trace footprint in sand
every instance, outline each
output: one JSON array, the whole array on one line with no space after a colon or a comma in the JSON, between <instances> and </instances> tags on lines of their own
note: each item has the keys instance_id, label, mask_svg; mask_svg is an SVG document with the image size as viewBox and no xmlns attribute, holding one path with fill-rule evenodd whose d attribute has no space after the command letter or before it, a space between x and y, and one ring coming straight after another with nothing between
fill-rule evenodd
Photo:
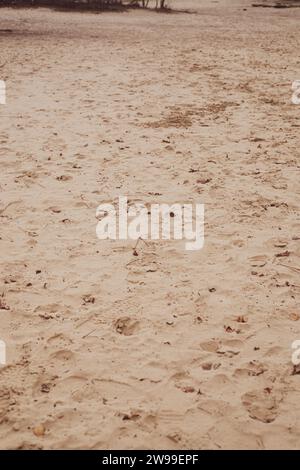
<instances>
[{"instance_id":1,"label":"footprint in sand","mask_svg":"<svg viewBox=\"0 0 300 470\"><path fill-rule=\"evenodd\" d=\"M224 416L227 414L232 412L232 408L233 408L230 404L225 401L221 400L207 399L206 400L202 400L197 407L199 409L210 415L220 417Z\"/></svg>"},{"instance_id":2,"label":"footprint in sand","mask_svg":"<svg viewBox=\"0 0 300 470\"><path fill-rule=\"evenodd\" d=\"M254 256L250 258L249 259L250 265L253 267L263 267L267 264L268 260L268 257L265 255L256 255L258 256Z\"/></svg>"},{"instance_id":3,"label":"footprint in sand","mask_svg":"<svg viewBox=\"0 0 300 470\"><path fill-rule=\"evenodd\" d=\"M209 340L211 341L202 342L200 345L201 349L205 351L210 352L217 353L220 346L220 345L219 341L215 340Z\"/></svg>"},{"instance_id":4,"label":"footprint in sand","mask_svg":"<svg viewBox=\"0 0 300 470\"><path fill-rule=\"evenodd\" d=\"M63 333L56 333L48 338L46 343L57 348L59 347L61 349L67 348L69 346L73 343L73 341Z\"/></svg>"},{"instance_id":5,"label":"footprint in sand","mask_svg":"<svg viewBox=\"0 0 300 470\"><path fill-rule=\"evenodd\" d=\"M273 422L276 418L279 412L278 408L281 397L273 393L271 389L267 388L261 391L254 391L245 393L242 397L242 403L248 412L250 417L253 419L258 420L264 423L269 423Z\"/></svg>"},{"instance_id":6,"label":"footprint in sand","mask_svg":"<svg viewBox=\"0 0 300 470\"><path fill-rule=\"evenodd\" d=\"M54 366L58 368L60 366L64 366L68 365L70 368L70 366L74 366L76 363L76 359L75 355L71 350L67 349L62 349L50 354L49 359L49 365Z\"/></svg>"},{"instance_id":7,"label":"footprint in sand","mask_svg":"<svg viewBox=\"0 0 300 470\"><path fill-rule=\"evenodd\" d=\"M228 357L232 357L239 354L243 346L243 342L239 340L226 340L222 341L214 340L209 340L211 341L207 341L200 344L201 349L207 352L214 353Z\"/></svg>"},{"instance_id":8,"label":"footprint in sand","mask_svg":"<svg viewBox=\"0 0 300 470\"><path fill-rule=\"evenodd\" d=\"M234 373L234 377L238 378L255 377L259 376L263 374L267 371L267 367L263 366L265 365L256 360L252 361L251 361L240 368L237 368Z\"/></svg>"},{"instance_id":9,"label":"footprint in sand","mask_svg":"<svg viewBox=\"0 0 300 470\"><path fill-rule=\"evenodd\" d=\"M130 317L122 317L118 319L117 319L115 323L114 324L115 329L117 333L127 336L130 336L136 333L139 330L140 322Z\"/></svg>"}]
</instances>

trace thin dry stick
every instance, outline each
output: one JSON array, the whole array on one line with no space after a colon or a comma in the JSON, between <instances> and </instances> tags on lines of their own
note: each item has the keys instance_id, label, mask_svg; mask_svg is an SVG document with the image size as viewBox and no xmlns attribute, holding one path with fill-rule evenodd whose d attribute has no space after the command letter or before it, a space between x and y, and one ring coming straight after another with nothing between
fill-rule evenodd
<instances>
[{"instance_id":1,"label":"thin dry stick","mask_svg":"<svg viewBox=\"0 0 300 470\"><path fill-rule=\"evenodd\" d=\"M147 247L148 245L148 243L141 237L140 236L137 240L137 241L133 249L133 254L134 256L138 256L138 254L137 250L136 250L140 240L144 242Z\"/></svg>"},{"instance_id":2,"label":"thin dry stick","mask_svg":"<svg viewBox=\"0 0 300 470\"><path fill-rule=\"evenodd\" d=\"M97 330L97 328L94 329L85 335L81 337L83 338L81 339L85 339L86 338L91 334Z\"/></svg>"},{"instance_id":3,"label":"thin dry stick","mask_svg":"<svg viewBox=\"0 0 300 470\"><path fill-rule=\"evenodd\" d=\"M137 240L136 244L134 248L134 250L137 248L139 241L143 241L147 247L148 246L150 245L141 237L140 236Z\"/></svg>"},{"instance_id":4,"label":"thin dry stick","mask_svg":"<svg viewBox=\"0 0 300 470\"><path fill-rule=\"evenodd\" d=\"M94 315L90 316L90 317L85 319L76 325L76 328L78 328L84 324L88 322L94 318Z\"/></svg>"},{"instance_id":5,"label":"thin dry stick","mask_svg":"<svg viewBox=\"0 0 300 470\"><path fill-rule=\"evenodd\" d=\"M0 210L0 215L2 215L8 207L12 205L13 204L15 204L21 202L20 200L16 201L13 201L7 204L4 208Z\"/></svg>"},{"instance_id":6,"label":"thin dry stick","mask_svg":"<svg viewBox=\"0 0 300 470\"><path fill-rule=\"evenodd\" d=\"M127 267L132 264L138 261L139 260L136 259L132 260L126 264L126 268Z\"/></svg>"}]
</instances>

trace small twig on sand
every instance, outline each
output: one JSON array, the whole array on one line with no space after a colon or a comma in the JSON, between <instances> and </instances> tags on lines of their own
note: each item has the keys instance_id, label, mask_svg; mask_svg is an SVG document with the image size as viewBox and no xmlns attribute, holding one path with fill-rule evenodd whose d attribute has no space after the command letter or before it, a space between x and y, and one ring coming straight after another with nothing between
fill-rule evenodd
<instances>
[{"instance_id":1,"label":"small twig on sand","mask_svg":"<svg viewBox=\"0 0 300 470\"><path fill-rule=\"evenodd\" d=\"M7 208L13 204L15 204L20 202L22 201L13 201L9 203L2 209L0 209L0 215L1 215L5 212Z\"/></svg>"},{"instance_id":2,"label":"small twig on sand","mask_svg":"<svg viewBox=\"0 0 300 470\"><path fill-rule=\"evenodd\" d=\"M132 260L126 264L126 268L127 267L136 262L138 260L135 259L133 260Z\"/></svg>"},{"instance_id":3,"label":"small twig on sand","mask_svg":"<svg viewBox=\"0 0 300 470\"><path fill-rule=\"evenodd\" d=\"M85 335L81 337L83 338L81 339L85 339L86 338L91 334L97 330L97 328L94 329Z\"/></svg>"},{"instance_id":4,"label":"small twig on sand","mask_svg":"<svg viewBox=\"0 0 300 470\"><path fill-rule=\"evenodd\" d=\"M148 246L149 246L147 242L141 237L140 236L137 240L137 241L133 249L133 254L134 256L138 256L137 247L140 241L143 241L147 247Z\"/></svg>"}]
</instances>

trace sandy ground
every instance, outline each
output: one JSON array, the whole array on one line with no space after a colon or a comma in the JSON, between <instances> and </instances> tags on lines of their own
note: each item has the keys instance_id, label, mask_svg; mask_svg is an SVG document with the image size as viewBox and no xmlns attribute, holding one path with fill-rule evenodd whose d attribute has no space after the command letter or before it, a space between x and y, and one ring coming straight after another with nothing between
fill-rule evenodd
<instances>
[{"instance_id":1,"label":"sandy ground","mask_svg":"<svg viewBox=\"0 0 300 470\"><path fill-rule=\"evenodd\" d=\"M207 0L172 2L177 6L194 8L195 14L158 14L151 12L84 14L44 10L0 10L0 77L7 83L7 105L0 105L1 279L0 338L7 343L7 365L0 368L0 447L6 449L106 449L159 449L298 448L300 440L300 375L293 373L291 342L300 338L300 290L299 150L300 106L291 105L291 83L300 77L300 9L282 10L254 8L246 0L211 2ZM206 204L205 247L199 252L186 252L179 241L155 241L138 246L138 256L133 257L133 241L101 241L96 238L96 207L104 201L115 201L119 195L127 195L131 201L154 202L201 202Z\"/></svg>"}]
</instances>

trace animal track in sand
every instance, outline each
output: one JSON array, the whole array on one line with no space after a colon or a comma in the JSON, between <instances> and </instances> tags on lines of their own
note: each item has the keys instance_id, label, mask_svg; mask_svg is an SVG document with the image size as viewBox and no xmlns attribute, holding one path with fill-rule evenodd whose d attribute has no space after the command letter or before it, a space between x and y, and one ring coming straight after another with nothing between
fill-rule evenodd
<instances>
[{"instance_id":1,"label":"animal track in sand","mask_svg":"<svg viewBox=\"0 0 300 470\"><path fill-rule=\"evenodd\" d=\"M273 422L276 418L279 412L278 408L280 402L282 398L279 394L275 394L271 389L267 388L261 391L254 391L245 393L242 397L242 404L246 409L252 419L255 419L265 423L269 423Z\"/></svg>"},{"instance_id":2,"label":"animal track in sand","mask_svg":"<svg viewBox=\"0 0 300 470\"><path fill-rule=\"evenodd\" d=\"M130 336L138 332L140 326L140 322L130 317L121 317L115 321L114 326L117 333L127 336Z\"/></svg>"},{"instance_id":3,"label":"animal track in sand","mask_svg":"<svg viewBox=\"0 0 300 470\"><path fill-rule=\"evenodd\" d=\"M219 400L207 399L209 400L205 400L201 401L197 407L199 409L210 415L215 416L221 417L231 412L231 405L224 401Z\"/></svg>"},{"instance_id":4,"label":"animal track in sand","mask_svg":"<svg viewBox=\"0 0 300 470\"><path fill-rule=\"evenodd\" d=\"M205 383L207 384L214 389L220 389L221 387L232 386L232 381L228 378L226 374L224 374L220 373L215 375L207 382Z\"/></svg>"},{"instance_id":5,"label":"animal track in sand","mask_svg":"<svg viewBox=\"0 0 300 470\"><path fill-rule=\"evenodd\" d=\"M243 342L238 340L230 340L226 341L223 341L223 347L220 347L217 352L218 354L223 355L227 357L232 357L236 356L240 353L243 346Z\"/></svg>"},{"instance_id":6,"label":"animal track in sand","mask_svg":"<svg viewBox=\"0 0 300 470\"><path fill-rule=\"evenodd\" d=\"M101 391L95 385L91 384L85 384L84 386L80 385L80 388L76 389L77 390L72 391L72 397L75 401L79 403L83 403L87 400L97 400L101 399Z\"/></svg>"},{"instance_id":7,"label":"animal track in sand","mask_svg":"<svg viewBox=\"0 0 300 470\"><path fill-rule=\"evenodd\" d=\"M33 392L33 396L38 396L42 393L49 393L56 385L57 375L53 375L47 374L41 373L43 374L40 374L35 382L32 387Z\"/></svg>"},{"instance_id":8,"label":"animal track in sand","mask_svg":"<svg viewBox=\"0 0 300 470\"><path fill-rule=\"evenodd\" d=\"M35 313L44 314L52 314L54 315L60 312L61 308L61 305L56 303L52 303L54 304L42 305L38 305L34 310Z\"/></svg>"},{"instance_id":9,"label":"animal track in sand","mask_svg":"<svg viewBox=\"0 0 300 470\"><path fill-rule=\"evenodd\" d=\"M50 360L58 360L63 362L66 363L70 362L75 363L75 354L71 351L67 349L64 349L57 351L52 354L51 353Z\"/></svg>"},{"instance_id":10,"label":"animal track in sand","mask_svg":"<svg viewBox=\"0 0 300 470\"><path fill-rule=\"evenodd\" d=\"M182 370L184 371L179 371L174 373L170 378L175 381L184 380L189 378L190 376L190 374L186 371Z\"/></svg>"},{"instance_id":11,"label":"animal track in sand","mask_svg":"<svg viewBox=\"0 0 300 470\"><path fill-rule=\"evenodd\" d=\"M214 353L228 357L232 357L239 354L243 346L243 342L240 340L236 340L232 339L234 340L227 340L221 341L213 340L204 342L200 344L201 349L202 349L207 352Z\"/></svg>"},{"instance_id":12,"label":"animal track in sand","mask_svg":"<svg viewBox=\"0 0 300 470\"><path fill-rule=\"evenodd\" d=\"M74 342L63 333L57 333L47 339L47 343L50 345L60 346L60 347L64 346L68 346Z\"/></svg>"},{"instance_id":13,"label":"animal track in sand","mask_svg":"<svg viewBox=\"0 0 300 470\"><path fill-rule=\"evenodd\" d=\"M267 367L263 364L257 361L250 361L250 362L244 365L244 367L236 369L234 373L234 377L256 377L263 374L267 371Z\"/></svg>"},{"instance_id":14,"label":"animal track in sand","mask_svg":"<svg viewBox=\"0 0 300 470\"><path fill-rule=\"evenodd\" d=\"M200 344L201 349L208 352L212 352L216 353L218 351L220 344L218 341L212 340L211 341L207 341Z\"/></svg>"},{"instance_id":15,"label":"animal track in sand","mask_svg":"<svg viewBox=\"0 0 300 470\"><path fill-rule=\"evenodd\" d=\"M59 402L64 402L69 401L71 395L75 402L81 402L82 400L81 392L86 391L86 385L89 379L84 375L79 373L72 375L56 378L55 386L51 388L51 398Z\"/></svg>"}]
</instances>

